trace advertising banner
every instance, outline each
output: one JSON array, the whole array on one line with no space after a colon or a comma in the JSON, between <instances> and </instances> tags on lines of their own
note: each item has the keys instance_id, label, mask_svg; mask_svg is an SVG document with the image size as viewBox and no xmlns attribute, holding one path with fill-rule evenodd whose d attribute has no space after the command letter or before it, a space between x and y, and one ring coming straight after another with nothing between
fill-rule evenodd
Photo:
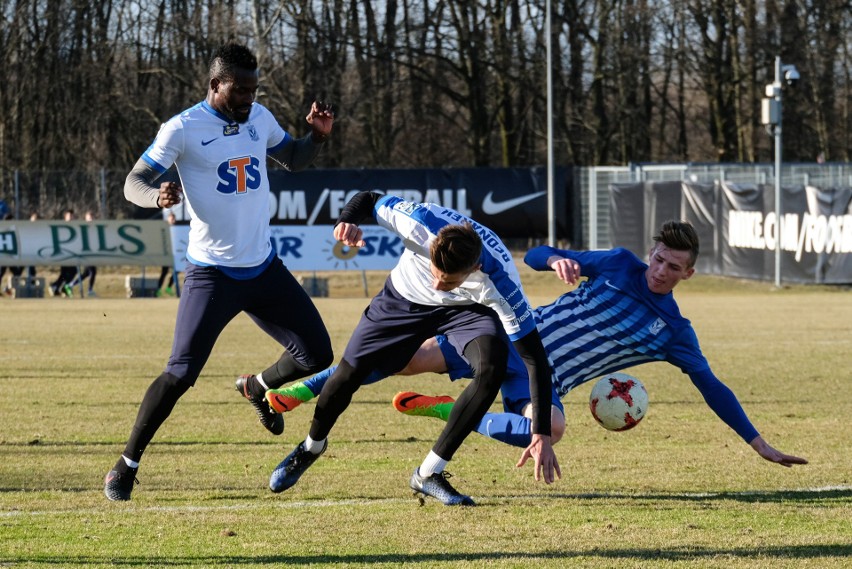
<instances>
[{"instance_id":1,"label":"advertising banner","mask_svg":"<svg viewBox=\"0 0 852 569\"><path fill-rule=\"evenodd\" d=\"M454 209L492 229L503 239L516 238L546 238L548 234L547 183L546 169L542 167L529 168L377 169L344 169L310 170L294 173L276 169L269 171L270 189L269 217L272 225L306 226L334 224L344 206L357 192L366 190L395 195L410 201L434 203ZM570 169L556 168L554 174L554 189L557 236L562 239L572 239L575 225L572 219ZM188 219L182 207L173 209L179 221Z\"/></svg>"},{"instance_id":2,"label":"advertising banner","mask_svg":"<svg viewBox=\"0 0 852 569\"><path fill-rule=\"evenodd\" d=\"M276 252L290 271L380 270L389 271L395 266L404 248L401 240L396 234L378 226L365 225L361 227L366 245L360 248L349 248L333 240L333 225L313 226L279 226L271 226L271 242ZM174 265L179 273L185 271L186 263L186 246L188 242L189 225L173 225L172 230L172 241L174 245Z\"/></svg>"},{"instance_id":3,"label":"advertising banner","mask_svg":"<svg viewBox=\"0 0 852 569\"><path fill-rule=\"evenodd\" d=\"M664 182L666 183L616 184L611 187L611 220L613 245L626 247L644 259L653 244L651 238L666 219L681 219L691 222L699 234L701 251L696 267L700 272L772 281L775 273L776 243L781 243L781 279L787 282L841 284L852 283L852 188L782 187L780 221L776 215L774 186L765 184L735 184L724 182L706 184Z\"/></svg>"},{"instance_id":4,"label":"advertising banner","mask_svg":"<svg viewBox=\"0 0 852 569\"><path fill-rule=\"evenodd\" d=\"M156 220L39 221L16 220L12 221L0 221L0 265L80 265L93 266L116 265L170 265L173 258L168 223Z\"/></svg>"}]
</instances>

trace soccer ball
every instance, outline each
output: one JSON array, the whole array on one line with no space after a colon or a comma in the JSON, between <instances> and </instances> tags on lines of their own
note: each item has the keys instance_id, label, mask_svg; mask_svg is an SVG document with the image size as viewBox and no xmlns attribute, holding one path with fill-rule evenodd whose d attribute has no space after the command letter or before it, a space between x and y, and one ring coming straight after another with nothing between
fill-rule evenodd
<instances>
[{"instance_id":1,"label":"soccer ball","mask_svg":"<svg viewBox=\"0 0 852 569\"><path fill-rule=\"evenodd\" d=\"M591 412L596 421L608 430L621 431L631 429L641 421L648 409L648 396L645 387L636 377L623 373L611 373L601 378L592 389L589 403Z\"/></svg>"}]
</instances>

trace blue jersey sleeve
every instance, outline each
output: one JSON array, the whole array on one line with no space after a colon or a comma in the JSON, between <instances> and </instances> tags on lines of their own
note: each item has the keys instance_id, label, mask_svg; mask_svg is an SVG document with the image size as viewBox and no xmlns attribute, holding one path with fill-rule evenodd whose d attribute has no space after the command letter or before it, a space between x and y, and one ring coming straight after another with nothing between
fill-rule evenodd
<instances>
[{"instance_id":1,"label":"blue jersey sleeve","mask_svg":"<svg viewBox=\"0 0 852 569\"><path fill-rule=\"evenodd\" d=\"M690 373L689 376L695 386L699 389L707 404L716 415L748 443L758 436L759 434L750 421L733 392L713 374L710 369L699 372Z\"/></svg>"},{"instance_id":2,"label":"blue jersey sleeve","mask_svg":"<svg viewBox=\"0 0 852 569\"><path fill-rule=\"evenodd\" d=\"M620 248L604 251L576 251L559 249L548 246L539 246L528 251L524 259L525 264L538 271L552 271L546 262L550 257L555 256L575 260L580 266L581 276L592 278L604 273L612 273L614 279L618 274L624 273L636 265L639 259L625 249Z\"/></svg>"}]
</instances>

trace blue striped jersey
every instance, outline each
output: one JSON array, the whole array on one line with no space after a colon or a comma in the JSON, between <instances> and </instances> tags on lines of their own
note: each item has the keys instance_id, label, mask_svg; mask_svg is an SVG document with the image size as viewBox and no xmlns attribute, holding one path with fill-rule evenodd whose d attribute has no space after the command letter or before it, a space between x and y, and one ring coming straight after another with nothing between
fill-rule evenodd
<instances>
[{"instance_id":1,"label":"blue striped jersey","mask_svg":"<svg viewBox=\"0 0 852 569\"><path fill-rule=\"evenodd\" d=\"M589 279L576 289L561 296L552 303L535 309L535 319L554 374L553 381L561 398L576 386L605 374L647 362L666 361L678 367L686 374L709 369L709 365L701 352L696 335L689 321L681 316L672 294L661 295L648 290L644 275L647 265L627 249L580 252L539 247L527 253L526 262L536 270L550 270L545 261L553 254L576 260L580 264L581 274Z\"/></svg>"}]
</instances>

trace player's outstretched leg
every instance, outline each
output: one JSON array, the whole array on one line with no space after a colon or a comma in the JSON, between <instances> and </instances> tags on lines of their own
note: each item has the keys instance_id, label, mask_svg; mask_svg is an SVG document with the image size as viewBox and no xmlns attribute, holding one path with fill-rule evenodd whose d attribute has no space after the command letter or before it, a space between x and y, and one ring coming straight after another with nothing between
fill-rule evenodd
<instances>
[{"instance_id":1,"label":"player's outstretched leg","mask_svg":"<svg viewBox=\"0 0 852 569\"><path fill-rule=\"evenodd\" d=\"M283 433L284 429L284 419L282 415L272 410L266 400L265 395L265 389L257 381L254 375L241 375L236 380L235 385L235 389L249 401L254 408L262 425L270 432L274 435L279 435Z\"/></svg>"},{"instance_id":2,"label":"player's outstretched leg","mask_svg":"<svg viewBox=\"0 0 852 569\"><path fill-rule=\"evenodd\" d=\"M415 491L415 495L431 496L448 506L473 506L475 503L470 496L464 495L460 493L450 484L448 480L452 475L446 471L435 473L427 477L421 476L417 467L414 471L410 480L410 487Z\"/></svg>"},{"instance_id":3,"label":"player's outstretched leg","mask_svg":"<svg viewBox=\"0 0 852 569\"><path fill-rule=\"evenodd\" d=\"M413 392L398 392L393 399L393 406L400 412L407 415L416 416L424 416L438 418L445 421L447 420L455 402L453 398L449 396L431 396L420 394Z\"/></svg>"},{"instance_id":4,"label":"player's outstretched leg","mask_svg":"<svg viewBox=\"0 0 852 569\"><path fill-rule=\"evenodd\" d=\"M288 386L275 389L266 390L266 400L270 407L279 414L291 411L303 403L308 401L319 395L328 379L337 368L337 366L333 366L302 382L294 383ZM362 385L374 383L389 376L386 372L374 371L363 380Z\"/></svg>"},{"instance_id":5,"label":"player's outstretched leg","mask_svg":"<svg viewBox=\"0 0 852 569\"><path fill-rule=\"evenodd\" d=\"M530 419L521 415L507 412L501 413L489 413L485 414L474 430L482 435L507 444L521 448L527 447L531 441L531 423ZM454 404L454 399L449 396L432 396L420 394L413 392L398 392L393 399L393 405L399 412L412 416L424 416L447 420Z\"/></svg>"},{"instance_id":6,"label":"player's outstretched leg","mask_svg":"<svg viewBox=\"0 0 852 569\"><path fill-rule=\"evenodd\" d=\"M315 398L321 391L326 382L333 372L336 370L337 366L333 366L304 381L294 383L285 387L267 390L265 395L268 406L278 413L283 413L291 411L303 403Z\"/></svg>"}]
</instances>

